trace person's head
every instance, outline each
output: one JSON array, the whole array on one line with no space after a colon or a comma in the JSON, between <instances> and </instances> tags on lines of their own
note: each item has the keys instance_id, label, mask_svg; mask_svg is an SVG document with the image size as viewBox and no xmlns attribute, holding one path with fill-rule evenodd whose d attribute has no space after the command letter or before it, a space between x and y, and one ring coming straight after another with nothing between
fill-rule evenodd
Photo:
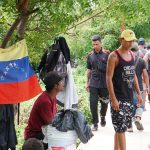
<instances>
[{"instance_id":1,"label":"person's head","mask_svg":"<svg viewBox=\"0 0 150 150\"><path fill-rule=\"evenodd\" d=\"M124 30L121 34L120 38L121 40L121 44L122 48L127 50L131 48L132 44L136 39L135 34L132 30L126 29L128 30Z\"/></svg>"},{"instance_id":2,"label":"person's head","mask_svg":"<svg viewBox=\"0 0 150 150\"><path fill-rule=\"evenodd\" d=\"M134 53L137 57L139 54L139 50L138 43L137 42L133 42L131 47L131 51L134 52Z\"/></svg>"},{"instance_id":3,"label":"person's head","mask_svg":"<svg viewBox=\"0 0 150 150\"><path fill-rule=\"evenodd\" d=\"M31 138L27 140L26 140L24 144L23 145L22 150L44 150L44 147L41 141L35 138Z\"/></svg>"},{"instance_id":4,"label":"person's head","mask_svg":"<svg viewBox=\"0 0 150 150\"><path fill-rule=\"evenodd\" d=\"M94 35L93 37L92 35L91 41L92 39L92 44L93 48L97 51L100 51L102 46L101 43L101 39L99 35Z\"/></svg>"},{"instance_id":5,"label":"person's head","mask_svg":"<svg viewBox=\"0 0 150 150\"><path fill-rule=\"evenodd\" d=\"M52 71L54 72L51 72L47 73L46 78L45 76L44 81L45 87L47 92L51 92L54 88L56 91L57 92L62 91L64 87L64 84L63 77L56 72Z\"/></svg>"},{"instance_id":6,"label":"person's head","mask_svg":"<svg viewBox=\"0 0 150 150\"><path fill-rule=\"evenodd\" d=\"M138 43L138 45L145 46L145 39L143 38L139 38Z\"/></svg>"}]
</instances>

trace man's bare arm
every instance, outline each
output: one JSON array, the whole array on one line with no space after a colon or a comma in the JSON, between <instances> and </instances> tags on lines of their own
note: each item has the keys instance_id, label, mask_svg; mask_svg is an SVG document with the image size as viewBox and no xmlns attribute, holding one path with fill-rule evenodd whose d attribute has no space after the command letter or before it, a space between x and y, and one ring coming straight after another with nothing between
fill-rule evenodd
<instances>
[{"instance_id":1,"label":"man's bare arm","mask_svg":"<svg viewBox=\"0 0 150 150\"><path fill-rule=\"evenodd\" d=\"M106 80L107 86L109 93L112 104L113 109L117 111L119 110L119 104L114 92L114 89L112 80L115 68L118 60L117 61L117 57L115 53L113 52L109 55L107 65L106 76Z\"/></svg>"},{"instance_id":2,"label":"man's bare arm","mask_svg":"<svg viewBox=\"0 0 150 150\"><path fill-rule=\"evenodd\" d=\"M138 100L139 107L143 102L140 91L138 81L136 74L134 76L134 85L137 96Z\"/></svg>"}]
</instances>

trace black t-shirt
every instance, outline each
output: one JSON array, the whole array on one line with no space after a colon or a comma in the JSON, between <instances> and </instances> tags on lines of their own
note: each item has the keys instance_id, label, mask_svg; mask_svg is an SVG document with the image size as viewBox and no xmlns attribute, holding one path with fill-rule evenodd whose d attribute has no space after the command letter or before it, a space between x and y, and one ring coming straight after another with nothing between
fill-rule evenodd
<instances>
[{"instance_id":1,"label":"black t-shirt","mask_svg":"<svg viewBox=\"0 0 150 150\"><path fill-rule=\"evenodd\" d=\"M117 50L115 51L118 57L119 61L119 62L114 71L113 80L114 91L117 99L121 101L132 101L133 97L133 85L135 72L134 59L131 52L130 53L132 57L133 58L129 61L124 60L120 55L118 51Z\"/></svg>"},{"instance_id":2,"label":"black t-shirt","mask_svg":"<svg viewBox=\"0 0 150 150\"><path fill-rule=\"evenodd\" d=\"M137 64L136 69L135 69L138 80L140 91L143 91L143 86L142 79L142 75L143 69L146 69L146 63L145 62L142 58L138 57L140 58L136 58L135 63L137 60L138 59L139 59Z\"/></svg>"},{"instance_id":3,"label":"black t-shirt","mask_svg":"<svg viewBox=\"0 0 150 150\"><path fill-rule=\"evenodd\" d=\"M106 69L108 56L109 54L105 52L101 51L98 53L94 51L92 53L88 55L87 62L87 69L90 69L91 71L90 83L90 87L101 88L106 88Z\"/></svg>"}]
</instances>

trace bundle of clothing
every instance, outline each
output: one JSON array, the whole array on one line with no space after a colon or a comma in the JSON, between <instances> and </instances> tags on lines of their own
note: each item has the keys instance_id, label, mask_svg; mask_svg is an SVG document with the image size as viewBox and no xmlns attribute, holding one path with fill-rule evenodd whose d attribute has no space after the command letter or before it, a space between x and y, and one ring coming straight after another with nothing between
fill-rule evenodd
<instances>
[{"instance_id":1,"label":"bundle of clothing","mask_svg":"<svg viewBox=\"0 0 150 150\"><path fill-rule=\"evenodd\" d=\"M90 127L88 123L85 119L84 115L80 112L76 110L62 110L58 112L55 117L52 123L52 126L55 127L56 127L56 129L63 132L67 132L69 130L75 130L78 136L78 137L82 143L86 143L92 138L93 134Z\"/></svg>"}]
</instances>

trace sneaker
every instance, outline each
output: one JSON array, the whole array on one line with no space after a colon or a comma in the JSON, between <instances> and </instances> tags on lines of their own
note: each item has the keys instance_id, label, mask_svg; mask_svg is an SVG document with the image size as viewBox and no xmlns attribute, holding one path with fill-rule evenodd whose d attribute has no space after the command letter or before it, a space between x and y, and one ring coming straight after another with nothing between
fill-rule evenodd
<instances>
[{"instance_id":1,"label":"sneaker","mask_svg":"<svg viewBox=\"0 0 150 150\"><path fill-rule=\"evenodd\" d=\"M129 128L127 128L127 132L133 132L133 127Z\"/></svg>"},{"instance_id":2,"label":"sneaker","mask_svg":"<svg viewBox=\"0 0 150 150\"><path fill-rule=\"evenodd\" d=\"M104 116L102 116L101 119L101 125L103 128L106 124L106 121Z\"/></svg>"},{"instance_id":3,"label":"sneaker","mask_svg":"<svg viewBox=\"0 0 150 150\"><path fill-rule=\"evenodd\" d=\"M139 118L136 118L134 123L135 123L136 126L138 130L144 130L143 126Z\"/></svg>"},{"instance_id":4,"label":"sneaker","mask_svg":"<svg viewBox=\"0 0 150 150\"><path fill-rule=\"evenodd\" d=\"M91 130L93 131L97 131L98 129L98 125L97 124L93 124Z\"/></svg>"}]
</instances>

